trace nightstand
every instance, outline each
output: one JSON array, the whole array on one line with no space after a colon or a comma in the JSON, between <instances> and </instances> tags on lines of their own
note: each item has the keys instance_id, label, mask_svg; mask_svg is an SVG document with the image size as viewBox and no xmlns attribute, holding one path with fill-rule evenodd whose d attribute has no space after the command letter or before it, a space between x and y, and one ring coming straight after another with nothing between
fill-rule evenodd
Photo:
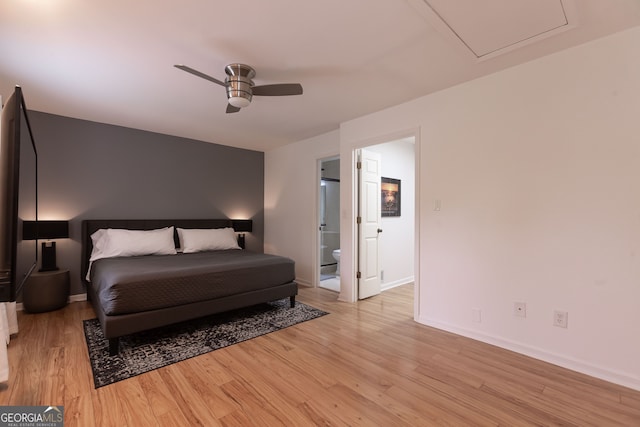
<instances>
[{"instance_id":1,"label":"nightstand","mask_svg":"<svg viewBox=\"0 0 640 427\"><path fill-rule=\"evenodd\" d=\"M54 270L56 271L35 272L28 278L24 286L23 293L23 305L25 310L31 313L37 313L50 311L59 309L67 305L70 289L70 279L69 270Z\"/></svg>"}]
</instances>

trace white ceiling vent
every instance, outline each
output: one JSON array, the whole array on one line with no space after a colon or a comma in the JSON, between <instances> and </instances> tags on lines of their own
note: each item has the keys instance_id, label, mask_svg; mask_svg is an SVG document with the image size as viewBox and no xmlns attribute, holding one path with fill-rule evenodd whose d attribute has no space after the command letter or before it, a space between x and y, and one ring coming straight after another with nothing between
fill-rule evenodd
<instances>
[{"instance_id":1,"label":"white ceiling vent","mask_svg":"<svg viewBox=\"0 0 640 427\"><path fill-rule=\"evenodd\" d=\"M424 0L430 20L446 36L453 39L478 59L486 59L553 35L571 28L575 25L572 12L573 8L569 0Z\"/></svg>"}]
</instances>

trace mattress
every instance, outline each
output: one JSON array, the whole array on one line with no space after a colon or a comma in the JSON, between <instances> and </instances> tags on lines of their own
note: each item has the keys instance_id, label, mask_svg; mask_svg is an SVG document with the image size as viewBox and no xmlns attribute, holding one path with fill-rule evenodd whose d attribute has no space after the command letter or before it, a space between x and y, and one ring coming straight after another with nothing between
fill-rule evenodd
<instances>
[{"instance_id":1,"label":"mattress","mask_svg":"<svg viewBox=\"0 0 640 427\"><path fill-rule=\"evenodd\" d=\"M94 261L90 273L90 287L92 285L106 315L117 315L152 310L214 299L259 290L292 282L295 278L294 260L284 257L241 250L226 250L170 255L157 255L130 257L107 258Z\"/></svg>"}]
</instances>

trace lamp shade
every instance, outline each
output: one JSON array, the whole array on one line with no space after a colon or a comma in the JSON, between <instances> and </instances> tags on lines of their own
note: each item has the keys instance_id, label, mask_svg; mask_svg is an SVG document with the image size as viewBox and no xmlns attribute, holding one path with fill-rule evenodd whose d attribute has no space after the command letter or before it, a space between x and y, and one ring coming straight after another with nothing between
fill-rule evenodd
<instances>
[{"instance_id":1,"label":"lamp shade","mask_svg":"<svg viewBox=\"0 0 640 427\"><path fill-rule=\"evenodd\" d=\"M23 240L48 239L69 238L69 221L23 221Z\"/></svg>"},{"instance_id":2,"label":"lamp shade","mask_svg":"<svg viewBox=\"0 0 640 427\"><path fill-rule=\"evenodd\" d=\"M252 232L252 220L232 220L232 224L234 231L239 232Z\"/></svg>"}]
</instances>

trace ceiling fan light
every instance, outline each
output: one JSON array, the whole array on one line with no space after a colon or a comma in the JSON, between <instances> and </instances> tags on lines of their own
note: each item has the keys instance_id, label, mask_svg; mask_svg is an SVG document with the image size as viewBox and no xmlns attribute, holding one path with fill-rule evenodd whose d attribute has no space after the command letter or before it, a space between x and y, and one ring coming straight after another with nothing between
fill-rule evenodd
<instances>
[{"instance_id":1,"label":"ceiling fan light","mask_svg":"<svg viewBox=\"0 0 640 427\"><path fill-rule=\"evenodd\" d=\"M244 108L250 105L250 100L245 97L241 96L233 96L228 99L229 104L237 108Z\"/></svg>"}]
</instances>

